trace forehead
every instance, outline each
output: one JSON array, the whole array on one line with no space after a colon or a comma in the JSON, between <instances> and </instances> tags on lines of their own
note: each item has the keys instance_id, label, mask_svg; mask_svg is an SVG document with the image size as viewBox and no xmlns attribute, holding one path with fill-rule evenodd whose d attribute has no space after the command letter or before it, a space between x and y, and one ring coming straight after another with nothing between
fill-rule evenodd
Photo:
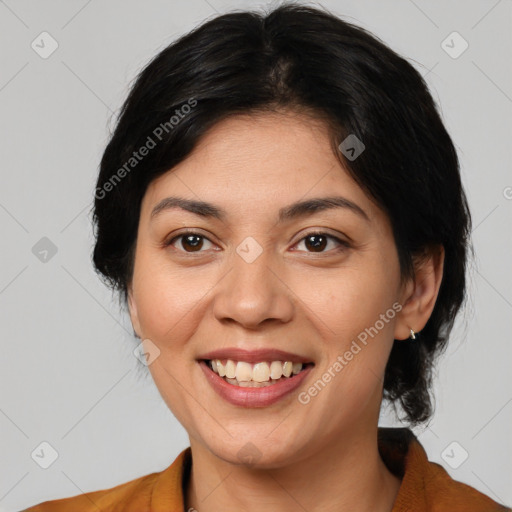
<instances>
[{"instance_id":1,"label":"forehead","mask_svg":"<svg viewBox=\"0 0 512 512\"><path fill-rule=\"evenodd\" d=\"M275 209L299 200L314 197L341 195L361 206L370 217L378 215L375 205L343 167L332 151L327 127L323 122L299 114L289 113L269 113L254 115L239 115L230 117L216 124L206 133L186 159L152 182L148 188L144 201L146 211L169 195L207 201L221 205L226 211L253 213Z\"/></svg>"}]
</instances>

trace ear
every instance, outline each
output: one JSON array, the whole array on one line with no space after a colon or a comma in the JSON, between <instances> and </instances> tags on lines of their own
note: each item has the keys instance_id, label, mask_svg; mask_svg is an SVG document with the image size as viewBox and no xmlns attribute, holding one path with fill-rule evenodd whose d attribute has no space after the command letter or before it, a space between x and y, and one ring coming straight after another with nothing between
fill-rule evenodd
<instances>
[{"instance_id":1,"label":"ear","mask_svg":"<svg viewBox=\"0 0 512 512\"><path fill-rule=\"evenodd\" d=\"M138 316L136 303L134 299L132 285L131 287L131 283L128 287L127 299L129 312L131 321L135 334L137 338L141 338L140 333L141 332L139 318Z\"/></svg>"},{"instance_id":2,"label":"ear","mask_svg":"<svg viewBox=\"0 0 512 512\"><path fill-rule=\"evenodd\" d=\"M403 286L400 301L402 308L395 324L394 339L402 340L409 338L411 329L418 333L423 329L431 315L435 305L441 284L443 273L445 252L443 245L437 245L426 249L426 253L415 259L415 277L411 279Z\"/></svg>"}]
</instances>

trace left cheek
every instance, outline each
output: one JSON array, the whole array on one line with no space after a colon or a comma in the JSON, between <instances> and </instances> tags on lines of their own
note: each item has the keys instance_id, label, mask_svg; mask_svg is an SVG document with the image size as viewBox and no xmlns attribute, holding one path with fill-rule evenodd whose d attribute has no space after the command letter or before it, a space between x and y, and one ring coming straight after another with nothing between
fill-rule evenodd
<instances>
[{"instance_id":1,"label":"left cheek","mask_svg":"<svg viewBox=\"0 0 512 512\"><path fill-rule=\"evenodd\" d=\"M323 330L331 341L329 350L332 359L348 351L355 352L352 359L361 362L368 360L368 364L375 359L380 360L387 349L386 340L393 325L393 319L386 316L386 312L392 307L391 298L385 288L372 287L366 284L360 286L355 284L342 286L341 282L336 289L330 291L326 298L321 302L315 302L310 307L322 321L316 325ZM380 319L383 314L387 322ZM351 360L350 366L355 366Z\"/></svg>"},{"instance_id":2,"label":"left cheek","mask_svg":"<svg viewBox=\"0 0 512 512\"><path fill-rule=\"evenodd\" d=\"M325 324L330 328L331 334L335 333L344 337L348 334L353 335L366 327L377 319L385 301L384 297L379 293L379 289L361 279L346 278L327 282L325 287L321 293L312 293L305 290L305 301L313 312L320 318L324 320Z\"/></svg>"}]
</instances>

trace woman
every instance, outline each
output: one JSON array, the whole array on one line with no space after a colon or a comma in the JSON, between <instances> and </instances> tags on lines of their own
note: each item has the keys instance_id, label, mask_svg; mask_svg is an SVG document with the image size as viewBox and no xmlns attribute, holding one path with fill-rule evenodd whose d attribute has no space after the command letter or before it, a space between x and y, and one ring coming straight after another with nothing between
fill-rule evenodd
<instances>
[{"instance_id":1,"label":"woman","mask_svg":"<svg viewBox=\"0 0 512 512\"><path fill-rule=\"evenodd\" d=\"M116 129L103 155L95 196L96 244L94 266L125 300L146 363L164 401L189 434L190 446L166 469L108 489L39 504L30 511L183 511L269 510L448 511L495 511L507 509L478 491L452 479L442 467L429 461L423 448L409 428L378 428L378 419L383 397L402 410L411 426L426 422L432 414L430 390L433 362L445 347L456 315L465 300L465 269L470 246L471 218L461 182L457 155L423 79L410 64L367 32L319 9L285 5L265 15L243 12L218 16L167 47L142 71L125 102Z\"/></svg>"}]
</instances>

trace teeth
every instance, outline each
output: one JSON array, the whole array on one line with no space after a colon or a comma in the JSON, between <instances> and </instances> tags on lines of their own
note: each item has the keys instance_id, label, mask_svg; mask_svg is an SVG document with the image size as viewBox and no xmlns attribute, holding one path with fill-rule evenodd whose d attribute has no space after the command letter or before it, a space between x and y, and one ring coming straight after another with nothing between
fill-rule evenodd
<instances>
[{"instance_id":1,"label":"teeth","mask_svg":"<svg viewBox=\"0 0 512 512\"><path fill-rule=\"evenodd\" d=\"M273 361L270 366L270 375L272 379L278 379L282 376L283 372L283 368L282 363L281 361Z\"/></svg>"},{"instance_id":2,"label":"teeth","mask_svg":"<svg viewBox=\"0 0 512 512\"><path fill-rule=\"evenodd\" d=\"M244 381L244 382L252 380L252 373L253 373L251 364L246 362L238 362L236 368L236 372L235 376L238 381L240 382Z\"/></svg>"},{"instance_id":3,"label":"teeth","mask_svg":"<svg viewBox=\"0 0 512 512\"><path fill-rule=\"evenodd\" d=\"M220 375L218 376L224 377L226 374L226 370L224 366L221 362L220 360L213 361L214 365L216 362L217 372Z\"/></svg>"},{"instance_id":4,"label":"teeth","mask_svg":"<svg viewBox=\"0 0 512 512\"><path fill-rule=\"evenodd\" d=\"M214 372L229 382L244 387L253 387L258 383L264 383L261 385L269 385L279 380L282 376L287 377L298 374L303 368L303 363L293 363L290 361L284 361L260 362L253 365L247 362L228 360L224 364L219 359L210 361L210 366Z\"/></svg>"},{"instance_id":5,"label":"teeth","mask_svg":"<svg viewBox=\"0 0 512 512\"><path fill-rule=\"evenodd\" d=\"M266 362L262 362L255 365L252 372L252 380L256 382L265 382L269 380L270 374L270 370L269 366Z\"/></svg>"},{"instance_id":6,"label":"teeth","mask_svg":"<svg viewBox=\"0 0 512 512\"><path fill-rule=\"evenodd\" d=\"M302 363L293 363L292 368L292 372L294 375L299 373L302 369Z\"/></svg>"},{"instance_id":7,"label":"teeth","mask_svg":"<svg viewBox=\"0 0 512 512\"><path fill-rule=\"evenodd\" d=\"M235 378L236 372L236 365L232 360L228 360L225 367L225 371L226 375L224 375L228 378Z\"/></svg>"},{"instance_id":8,"label":"teeth","mask_svg":"<svg viewBox=\"0 0 512 512\"><path fill-rule=\"evenodd\" d=\"M278 381L277 380L273 380L266 382L260 383L252 381L243 382L239 382L235 379L226 379L227 382L234 385L241 387L266 387L274 384Z\"/></svg>"}]
</instances>

